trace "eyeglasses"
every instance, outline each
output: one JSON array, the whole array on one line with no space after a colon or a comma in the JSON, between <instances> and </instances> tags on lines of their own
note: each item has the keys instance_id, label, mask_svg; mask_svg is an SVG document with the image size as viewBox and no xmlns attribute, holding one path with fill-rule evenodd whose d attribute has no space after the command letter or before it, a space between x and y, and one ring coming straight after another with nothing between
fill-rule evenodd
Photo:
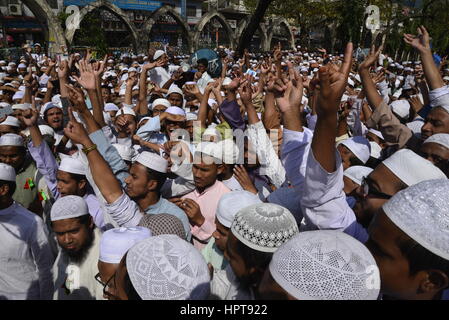
<instances>
[{"instance_id":1,"label":"eyeglasses","mask_svg":"<svg viewBox=\"0 0 449 320\"><path fill-rule=\"evenodd\" d=\"M389 199L392 198L392 195L389 195L376 190L376 189L373 188L371 179L367 177L364 177L361 185L363 192L363 196L365 197L369 196L377 198L385 199Z\"/></svg>"},{"instance_id":2,"label":"eyeglasses","mask_svg":"<svg viewBox=\"0 0 449 320\"><path fill-rule=\"evenodd\" d=\"M110 293L108 289L113 288L115 288L115 273L112 275L106 283L104 283L101 279L100 273L97 273L95 276L95 280L100 283L103 287L103 295L113 299L114 300L120 300L118 297L113 294Z\"/></svg>"}]
</instances>

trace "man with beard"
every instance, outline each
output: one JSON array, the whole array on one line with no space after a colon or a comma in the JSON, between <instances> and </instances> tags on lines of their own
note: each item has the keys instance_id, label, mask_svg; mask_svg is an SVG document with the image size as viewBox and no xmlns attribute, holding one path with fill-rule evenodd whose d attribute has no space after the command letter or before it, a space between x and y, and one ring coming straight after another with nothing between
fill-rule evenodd
<instances>
[{"instance_id":1,"label":"man with beard","mask_svg":"<svg viewBox=\"0 0 449 320\"><path fill-rule=\"evenodd\" d=\"M171 79L172 74L180 68L179 66L169 65L169 59L166 53L161 50L157 50L154 54L153 58L154 62L160 62L162 66L150 70L150 77L151 81L155 82L160 88L164 87L164 84Z\"/></svg>"},{"instance_id":2,"label":"man with beard","mask_svg":"<svg viewBox=\"0 0 449 320\"><path fill-rule=\"evenodd\" d=\"M50 102L45 104L42 112L45 123L49 125L55 132L56 146L60 142L63 136L63 112L62 107L57 104L52 103L54 102Z\"/></svg>"},{"instance_id":3,"label":"man with beard","mask_svg":"<svg viewBox=\"0 0 449 320\"><path fill-rule=\"evenodd\" d=\"M81 197L70 195L58 199L54 204L51 211L51 224L61 250L53 266L53 274L55 290L53 298L56 300L103 300L103 287L95 280L95 276L98 272L98 268L97 264L99 255L100 232L95 228L86 203Z\"/></svg>"}]
</instances>

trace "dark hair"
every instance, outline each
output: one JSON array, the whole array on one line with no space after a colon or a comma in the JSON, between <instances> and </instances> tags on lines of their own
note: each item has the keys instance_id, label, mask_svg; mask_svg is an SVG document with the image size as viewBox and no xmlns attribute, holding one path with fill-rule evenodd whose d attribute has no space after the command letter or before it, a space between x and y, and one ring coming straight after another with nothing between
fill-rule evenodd
<instances>
[{"instance_id":1,"label":"dark hair","mask_svg":"<svg viewBox=\"0 0 449 320\"><path fill-rule=\"evenodd\" d=\"M199 59L197 62L198 67L200 65L201 65L205 66L207 69L208 65L208 60L203 58L204 59Z\"/></svg>"},{"instance_id":2,"label":"dark hair","mask_svg":"<svg viewBox=\"0 0 449 320\"><path fill-rule=\"evenodd\" d=\"M147 176L149 180L156 180L157 182L157 188L156 190L159 194L160 190L165 182L167 177L165 173L163 173L150 169L151 168L146 168L147 170Z\"/></svg>"},{"instance_id":3,"label":"dark hair","mask_svg":"<svg viewBox=\"0 0 449 320\"><path fill-rule=\"evenodd\" d=\"M8 195L11 196L13 195L16 189L16 183L17 182L13 181L0 180L0 186L2 186L6 184L9 188L9 192Z\"/></svg>"},{"instance_id":4,"label":"dark hair","mask_svg":"<svg viewBox=\"0 0 449 320\"><path fill-rule=\"evenodd\" d=\"M443 258L431 252L418 243L414 239L410 239L405 241L399 242L399 247L402 253L407 259L409 263L409 274L414 275L420 271L433 269L442 271L449 278L449 260Z\"/></svg>"},{"instance_id":5,"label":"dark hair","mask_svg":"<svg viewBox=\"0 0 449 320\"><path fill-rule=\"evenodd\" d=\"M365 166L365 164L357 157L355 156L350 158L350 162L351 166Z\"/></svg>"},{"instance_id":6,"label":"dark hair","mask_svg":"<svg viewBox=\"0 0 449 320\"><path fill-rule=\"evenodd\" d=\"M70 177L78 182L78 183L82 181L82 180L86 180L87 182L87 179L85 175L70 173L69 172Z\"/></svg>"}]
</instances>

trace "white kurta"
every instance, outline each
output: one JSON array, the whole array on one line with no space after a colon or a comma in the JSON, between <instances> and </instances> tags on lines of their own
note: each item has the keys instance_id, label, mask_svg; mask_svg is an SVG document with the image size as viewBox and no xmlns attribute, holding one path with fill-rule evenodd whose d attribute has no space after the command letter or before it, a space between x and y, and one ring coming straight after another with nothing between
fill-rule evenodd
<instances>
[{"instance_id":1,"label":"white kurta","mask_svg":"<svg viewBox=\"0 0 449 320\"><path fill-rule=\"evenodd\" d=\"M70 261L69 256L61 250L53 267L54 285L55 288L53 296L54 300L104 300L103 295L103 288L101 284L95 280L95 276L98 272L99 247L101 234L99 230L95 228L94 235L94 241L84 261L80 264L75 263Z\"/></svg>"},{"instance_id":2,"label":"white kurta","mask_svg":"<svg viewBox=\"0 0 449 320\"><path fill-rule=\"evenodd\" d=\"M54 256L50 248L48 241L47 233L42 219L33 213L27 210L15 201L11 206L0 211L0 299L24 300L25 299L45 299L49 300L52 298L53 286L51 268L54 261Z\"/></svg>"}]
</instances>

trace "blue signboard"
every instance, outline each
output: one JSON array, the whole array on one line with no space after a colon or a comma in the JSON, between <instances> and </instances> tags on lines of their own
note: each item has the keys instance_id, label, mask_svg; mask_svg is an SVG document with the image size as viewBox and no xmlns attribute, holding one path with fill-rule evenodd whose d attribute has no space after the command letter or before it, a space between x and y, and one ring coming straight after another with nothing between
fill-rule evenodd
<instances>
[{"instance_id":1,"label":"blue signboard","mask_svg":"<svg viewBox=\"0 0 449 320\"><path fill-rule=\"evenodd\" d=\"M142 0L110 0L109 2L113 4L122 9L142 10L149 11L154 11L161 7L162 3L158 1ZM94 0L64 0L64 6L74 5L82 7L94 2Z\"/></svg>"}]
</instances>

